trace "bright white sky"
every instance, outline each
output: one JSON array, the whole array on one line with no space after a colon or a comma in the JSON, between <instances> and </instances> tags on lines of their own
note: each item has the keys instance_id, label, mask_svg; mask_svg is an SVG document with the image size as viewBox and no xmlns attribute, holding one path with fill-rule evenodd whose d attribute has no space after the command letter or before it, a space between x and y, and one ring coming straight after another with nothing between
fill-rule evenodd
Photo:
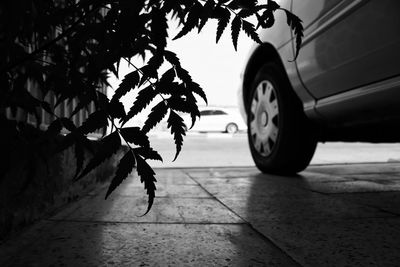
<instances>
[{"instance_id":1,"label":"bright white sky","mask_svg":"<svg viewBox=\"0 0 400 267\"><path fill-rule=\"evenodd\" d=\"M225 30L218 44L215 43L216 35L216 20L209 20L200 34L197 34L197 30L193 30L187 35L177 40L171 41L178 31L174 27L170 26L170 39L168 42L168 49L176 53L180 59L183 67L188 70L194 80L201 85L207 96L209 105L237 106L237 92L240 81L240 74L244 66L246 57L253 42L244 32L240 33L238 44L238 51L235 51L231 40L231 33L229 25ZM120 69L120 78L130 71L126 64L121 64ZM111 77L110 82L115 90L121 82ZM131 106L134 97L127 97L123 99L124 104ZM201 100L198 105L205 105Z\"/></svg>"}]
</instances>

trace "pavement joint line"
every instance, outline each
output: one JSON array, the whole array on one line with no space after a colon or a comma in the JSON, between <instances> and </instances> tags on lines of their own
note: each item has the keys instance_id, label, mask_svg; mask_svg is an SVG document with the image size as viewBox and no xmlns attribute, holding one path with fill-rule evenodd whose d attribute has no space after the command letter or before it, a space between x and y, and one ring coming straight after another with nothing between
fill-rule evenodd
<instances>
[{"instance_id":1,"label":"pavement joint line","mask_svg":"<svg viewBox=\"0 0 400 267\"><path fill-rule=\"evenodd\" d=\"M246 222L189 222L182 222L178 221L170 222L138 222L116 221L110 221L88 220L78 220L58 219L47 219L42 221L61 223L63 222L68 223L72 223L103 224L133 224L142 225L146 224L153 225L248 225L248 223Z\"/></svg>"},{"instance_id":2,"label":"pavement joint line","mask_svg":"<svg viewBox=\"0 0 400 267\"><path fill-rule=\"evenodd\" d=\"M273 240L266 236L258 230L248 221L229 207L224 203L205 188L194 178L188 173L186 171L186 175L199 185L201 188L227 209L238 217L249 226L249 228L255 232L263 241L273 246L280 251L290 259L296 264L299 266L304 266L299 262L292 256L278 245Z\"/></svg>"}]
</instances>

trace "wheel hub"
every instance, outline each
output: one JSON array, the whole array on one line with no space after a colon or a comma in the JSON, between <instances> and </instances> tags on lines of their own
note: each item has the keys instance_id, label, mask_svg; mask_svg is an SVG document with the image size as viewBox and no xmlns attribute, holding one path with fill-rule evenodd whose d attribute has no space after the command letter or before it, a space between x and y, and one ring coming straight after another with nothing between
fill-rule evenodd
<instances>
[{"instance_id":1,"label":"wheel hub","mask_svg":"<svg viewBox=\"0 0 400 267\"><path fill-rule=\"evenodd\" d=\"M260 125L263 127L266 127L268 124L268 114L266 111L262 112L261 117L260 115L261 121Z\"/></svg>"}]
</instances>

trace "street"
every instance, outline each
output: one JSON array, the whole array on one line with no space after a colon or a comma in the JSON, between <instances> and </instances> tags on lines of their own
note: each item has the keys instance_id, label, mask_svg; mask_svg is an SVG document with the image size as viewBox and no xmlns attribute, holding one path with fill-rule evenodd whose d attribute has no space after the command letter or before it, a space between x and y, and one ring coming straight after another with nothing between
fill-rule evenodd
<instances>
[{"instance_id":1,"label":"street","mask_svg":"<svg viewBox=\"0 0 400 267\"><path fill-rule=\"evenodd\" d=\"M173 167L171 168L184 167L210 167L233 166L254 166L248 146L247 137L245 133L241 133L233 135L221 133L190 133L185 137L181 154L175 162L172 162L175 154L175 145L172 136L166 132L161 132L151 136L150 141L163 158L165 162L152 161L151 165L158 168ZM311 164L326 164L349 163L372 162L400 162L400 144L345 143L339 142L333 143L319 143L315 154Z\"/></svg>"}]
</instances>

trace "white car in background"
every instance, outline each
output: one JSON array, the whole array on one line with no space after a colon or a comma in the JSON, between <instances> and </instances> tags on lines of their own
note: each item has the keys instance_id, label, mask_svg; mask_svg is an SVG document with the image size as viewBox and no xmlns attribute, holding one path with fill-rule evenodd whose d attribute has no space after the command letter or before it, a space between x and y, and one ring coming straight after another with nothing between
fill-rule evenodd
<instances>
[{"instance_id":1,"label":"white car in background","mask_svg":"<svg viewBox=\"0 0 400 267\"><path fill-rule=\"evenodd\" d=\"M247 127L242 118L238 110L233 108L208 107L206 108L200 109L200 113L201 117L196 122L193 128L189 129L189 131L194 132L194 131L201 132L224 132L232 134L236 133L239 131L246 131ZM183 116L183 117L188 128L191 126L191 121L190 116Z\"/></svg>"}]
</instances>

